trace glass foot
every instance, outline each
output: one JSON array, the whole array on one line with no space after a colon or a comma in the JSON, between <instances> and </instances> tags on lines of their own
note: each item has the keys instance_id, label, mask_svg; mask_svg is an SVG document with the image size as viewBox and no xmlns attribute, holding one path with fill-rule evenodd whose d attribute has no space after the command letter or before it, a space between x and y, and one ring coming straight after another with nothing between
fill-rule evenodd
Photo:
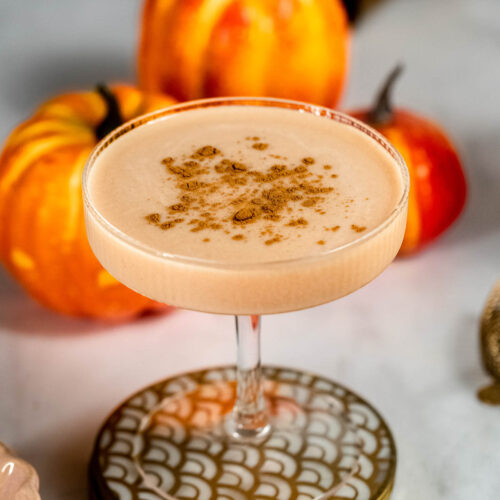
<instances>
[{"instance_id":1,"label":"glass foot","mask_svg":"<svg viewBox=\"0 0 500 500\"><path fill-rule=\"evenodd\" d=\"M395 449L390 433L379 415L366 403L353 394L332 382L309 374L287 369L264 368L264 390L268 422L255 437L248 438L235 431L232 415L236 394L233 369L221 368L177 377L148 388L130 399L111 416L98 437L91 466L91 476L102 492L98 499L113 498L102 494L104 485L120 499L133 498L183 500L191 499L204 500L226 499L243 500L377 499L388 498L392 485L395 463Z\"/></svg>"}]
</instances>

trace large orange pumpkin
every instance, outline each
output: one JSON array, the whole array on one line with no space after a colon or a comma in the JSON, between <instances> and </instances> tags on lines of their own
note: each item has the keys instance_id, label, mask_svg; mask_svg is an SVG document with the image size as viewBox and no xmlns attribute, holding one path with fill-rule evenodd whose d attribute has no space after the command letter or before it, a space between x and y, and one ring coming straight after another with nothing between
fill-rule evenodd
<instances>
[{"instance_id":1,"label":"large orange pumpkin","mask_svg":"<svg viewBox=\"0 0 500 500\"><path fill-rule=\"evenodd\" d=\"M348 39L347 15L340 0L198 0L146 0L143 13L141 42L139 52L139 84L146 91L165 92L181 100L220 96L268 96L295 99L333 107L337 104L346 74Z\"/></svg>"},{"instance_id":2,"label":"large orange pumpkin","mask_svg":"<svg viewBox=\"0 0 500 500\"><path fill-rule=\"evenodd\" d=\"M41 303L57 311L73 315L110 319L124 319L161 305L135 293L118 282L101 267L91 250L87 240L84 223L81 188L82 171L87 158L100 137L109 131L121 121L125 121L147 112L172 104L174 99L157 95L146 95L131 86L115 85L111 92L105 88L95 91L72 93L56 97L43 104L30 119L16 128L8 138L0 158L0 260L29 293Z\"/></svg>"}]
</instances>

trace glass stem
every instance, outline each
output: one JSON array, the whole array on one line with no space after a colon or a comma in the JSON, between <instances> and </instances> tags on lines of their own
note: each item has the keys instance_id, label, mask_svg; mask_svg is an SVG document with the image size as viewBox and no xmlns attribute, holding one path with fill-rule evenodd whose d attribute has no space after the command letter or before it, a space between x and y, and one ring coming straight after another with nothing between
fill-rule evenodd
<instances>
[{"instance_id":1,"label":"glass stem","mask_svg":"<svg viewBox=\"0 0 500 500\"><path fill-rule=\"evenodd\" d=\"M235 316L237 341L237 398L233 412L234 426L233 433L236 437L253 438L263 435L269 428L265 407L261 370L260 341L260 316Z\"/></svg>"}]
</instances>

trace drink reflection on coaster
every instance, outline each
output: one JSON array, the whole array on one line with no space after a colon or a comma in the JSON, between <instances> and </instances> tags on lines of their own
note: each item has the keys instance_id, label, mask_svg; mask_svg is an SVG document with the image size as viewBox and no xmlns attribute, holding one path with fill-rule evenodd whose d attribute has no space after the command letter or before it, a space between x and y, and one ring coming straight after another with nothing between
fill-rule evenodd
<instances>
[{"instance_id":1,"label":"drink reflection on coaster","mask_svg":"<svg viewBox=\"0 0 500 500\"><path fill-rule=\"evenodd\" d=\"M198 101L172 107L124 125L98 145L85 168L83 184L87 230L91 246L104 267L127 286L153 299L187 309L236 315L237 369L217 369L185 375L151 387L125 403L117 413L132 412L126 426L116 413L107 423L96 444L91 471L95 490L103 497L106 488L125 498L209 499L249 499L386 498L393 480L396 453L388 429L371 407L341 386L299 371L265 368L263 374L260 363L260 315L303 309L325 303L351 293L376 277L395 258L404 234L408 196L408 172L399 154L376 132L341 113L301 103L270 99L235 98ZM119 466L111 443L120 432L129 436ZM380 426L384 431L369 435Z\"/></svg>"}]
</instances>

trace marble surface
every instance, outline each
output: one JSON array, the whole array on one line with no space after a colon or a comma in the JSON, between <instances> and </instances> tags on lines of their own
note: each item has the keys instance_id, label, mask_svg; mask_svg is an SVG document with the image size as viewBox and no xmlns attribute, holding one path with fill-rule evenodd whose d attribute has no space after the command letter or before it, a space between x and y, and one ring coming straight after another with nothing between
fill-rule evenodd
<instances>
[{"instance_id":1,"label":"marble surface","mask_svg":"<svg viewBox=\"0 0 500 500\"><path fill-rule=\"evenodd\" d=\"M479 364L477 320L489 290L500 273L500 69L500 2L496 0L388 0L379 2L360 23L353 39L349 85L343 103L344 109L368 103L384 74L398 61L404 61L407 70L396 91L396 101L438 120L449 132L463 157L470 185L470 195L464 216L440 241L419 256L395 262L380 278L356 293L334 303L306 311L263 318L263 361L301 368L336 379L367 398L380 409L392 428L400 451L394 500L489 500L498 498L500 487L500 408L481 405L475 397L476 388L488 381ZM53 500L82 500L86 498L86 466L95 433L110 409L132 392L152 381L184 371L234 361L233 319L184 311L120 326L109 327L56 316L33 303L8 276L0 271L0 438L39 470L42 498ZM40 101L59 91L93 85L96 81L133 80L139 2L132 0L38 1L18 0L0 3L0 138L4 138L12 126L28 115Z\"/></svg>"}]
</instances>

